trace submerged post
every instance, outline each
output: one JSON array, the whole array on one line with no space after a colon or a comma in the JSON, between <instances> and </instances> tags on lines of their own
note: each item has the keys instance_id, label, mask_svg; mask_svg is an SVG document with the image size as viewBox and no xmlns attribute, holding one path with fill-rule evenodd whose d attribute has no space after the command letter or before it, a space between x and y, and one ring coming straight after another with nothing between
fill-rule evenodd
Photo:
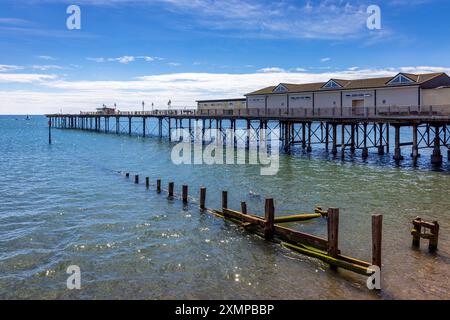
<instances>
[{"instance_id":1,"label":"submerged post","mask_svg":"<svg viewBox=\"0 0 450 320\"><path fill-rule=\"evenodd\" d=\"M157 179L157 193L161 193L161 179Z\"/></svg>"},{"instance_id":2,"label":"submerged post","mask_svg":"<svg viewBox=\"0 0 450 320\"><path fill-rule=\"evenodd\" d=\"M266 240L268 240L272 239L274 234L274 219L275 221L274 214L274 202L272 198L269 198L265 200L265 217L264 236Z\"/></svg>"},{"instance_id":3,"label":"submerged post","mask_svg":"<svg viewBox=\"0 0 450 320\"><path fill-rule=\"evenodd\" d=\"M382 226L383 216L381 215L372 215L372 265L378 266L380 269L382 264L381 261L382 237Z\"/></svg>"},{"instance_id":4,"label":"submerged post","mask_svg":"<svg viewBox=\"0 0 450 320\"><path fill-rule=\"evenodd\" d=\"M436 251L438 247L439 229L439 225L438 221L433 221L434 228L433 226L430 230L432 236L430 238L429 247L429 251L432 252Z\"/></svg>"},{"instance_id":5,"label":"submerged post","mask_svg":"<svg viewBox=\"0 0 450 320\"><path fill-rule=\"evenodd\" d=\"M200 190L200 208L201 210L205 210L206 208L205 204L206 198L206 188L204 187L203 186Z\"/></svg>"},{"instance_id":6,"label":"submerged post","mask_svg":"<svg viewBox=\"0 0 450 320\"><path fill-rule=\"evenodd\" d=\"M169 182L168 187L168 197L171 198L174 196L174 182Z\"/></svg>"},{"instance_id":7,"label":"submerged post","mask_svg":"<svg viewBox=\"0 0 450 320\"><path fill-rule=\"evenodd\" d=\"M149 177L146 177L146 187L148 190L150 186L150 182Z\"/></svg>"},{"instance_id":8,"label":"submerged post","mask_svg":"<svg viewBox=\"0 0 450 320\"><path fill-rule=\"evenodd\" d=\"M243 214L247 214L247 206L246 202L241 202L241 211Z\"/></svg>"},{"instance_id":9,"label":"submerged post","mask_svg":"<svg viewBox=\"0 0 450 320\"><path fill-rule=\"evenodd\" d=\"M182 199L183 203L187 203L188 201L188 187L187 185L183 185L182 188Z\"/></svg>"},{"instance_id":10,"label":"submerged post","mask_svg":"<svg viewBox=\"0 0 450 320\"><path fill-rule=\"evenodd\" d=\"M135 184L139 184L139 175L135 175Z\"/></svg>"},{"instance_id":11,"label":"submerged post","mask_svg":"<svg viewBox=\"0 0 450 320\"><path fill-rule=\"evenodd\" d=\"M337 208L329 208L328 211L327 229L328 237L328 254L332 257L337 257L338 253L338 244L339 222L339 209Z\"/></svg>"},{"instance_id":12,"label":"submerged post","mask_svg":"<svg viewBox=\"0 0 450 320\"><path fill-rule=\"evenodd\" d=\"M226 191L222 191L222 208L224 209L228 208L228 192Z\"/></svg>"}]
</instances>

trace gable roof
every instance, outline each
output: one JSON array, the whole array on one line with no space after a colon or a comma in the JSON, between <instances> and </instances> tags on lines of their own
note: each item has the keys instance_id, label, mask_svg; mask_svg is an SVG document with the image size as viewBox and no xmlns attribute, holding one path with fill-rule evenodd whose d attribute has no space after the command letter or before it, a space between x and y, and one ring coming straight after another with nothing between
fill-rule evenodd
<instances>
[{"instance_id":1,"label":"gable roof","mask_svg":"<svg viewBox=\"0 0 450 320\"><path fill-rule=\"evenodd\" d=\"M289 93L315 92L324 91L332 91L356 89L367 89L389 87L399 87L421 85L435 78L447 74L443 73L413 74L406 73L401 73L415 82L408 84L388 84L391 80L398 76L390 77L372 78L351 80L331 79L342 86L342 88L322 88L330 81L317 83L293 84L282 83L280 84L287 88ZM255 95L277 94L272 91L279 86L271 86L247 94L246 96Z\"/></svg>"}]
</instances>

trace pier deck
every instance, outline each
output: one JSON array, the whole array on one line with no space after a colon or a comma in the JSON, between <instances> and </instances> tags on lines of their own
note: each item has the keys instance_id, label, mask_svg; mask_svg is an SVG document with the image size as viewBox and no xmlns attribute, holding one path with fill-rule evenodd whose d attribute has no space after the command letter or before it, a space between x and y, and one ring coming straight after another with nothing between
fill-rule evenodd
<instances>
[{"instance_id":1,"label":"pier deck","mask_svg":"<svg viewBox=\"0 0 450 320\"><path fill-rule=\"evenodd\" d=\"M147 119L157 119L157 136L162 137L166 136L172 141L172 129L188 129L191 135L200 120L202 129L215 129L225 135L227 130L235 131L243 120L246 124L242 129L255 130L259 135L260 129L272 130L276 128L280 131L279 138L285 152L289 153L293 145L299 144L308 152L312 151L312 144L323 144L328 152L331 144L331 153L336 155L339 147L343 153L347 148L353 153L357 150L362 150L362 157L367 159L369 148L377 148L379 156L390 152L390 126L394 127L394 160L403 161L402 147L411 146L411 158L416 161L420 155L419 149L429 148L433 150L431 161L435 166L443 163L442 148L447 148L448 159L450 156L450 106L409 106L407 107L319 108L278 109L274 108L225 110L221 109L194 110L190 109L121 112L110 113L84 112L78 114L48 114L49 128L76 129L120 134L124 118L129 136L137 133L132 131L132 124L137 121L142 123L142 130L139 134L144 137L149 134ZM412 131L412 141L401 141L401 127L409 127ZM111 127L111 119L116 122Z\"/></svg>"}]
</instances>

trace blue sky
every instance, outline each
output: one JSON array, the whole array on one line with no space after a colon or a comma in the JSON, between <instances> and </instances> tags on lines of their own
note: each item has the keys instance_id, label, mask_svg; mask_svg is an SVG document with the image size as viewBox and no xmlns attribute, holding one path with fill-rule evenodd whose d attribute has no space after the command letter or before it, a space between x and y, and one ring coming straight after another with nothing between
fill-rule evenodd
<instances>
[{"instance_id":1,"label":"blue sky","mask_svg":"<svg viewBox=\"0 0 450 320\"><path fill-rule=\"evenodd\" d=\"M331 77L350 78L391 75L401 71L416 72L450 71L449 55L450 2L442 0L343 1L339 0L305 1L205 0L102 0L66 1L62 0L3 0L0 5L0 95L3 102L0 113L34 113L88 110L102 104L117 103L122 110L138 109L142 100L162 107L170 98L176 106L194 106L197 99L230 97L237 97L254 90L281 82L296 82L325 81ZM372 4L379 5L382 15L382 30L370 30L366 27L367 7ZM81 8L81 30L67 30L66 25L66 8L73 3Z\"/></svg>"}]
</instances>

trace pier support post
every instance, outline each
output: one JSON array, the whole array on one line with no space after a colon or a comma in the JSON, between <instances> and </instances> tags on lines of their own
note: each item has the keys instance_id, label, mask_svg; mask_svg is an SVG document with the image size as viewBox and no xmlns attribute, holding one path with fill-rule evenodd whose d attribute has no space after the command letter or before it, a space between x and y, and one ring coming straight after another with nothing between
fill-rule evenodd
<instances>
[{"instance_id":1,"label":"pier support post","mask_svg":"<svg viewBox=\"0 0 450 320\"><path fill-rule=\"evenodd\" d=\"M346 146L345 135L345 124L342 124L341 127L341 149L342 155L344 155Z\"/></svg>"},{"instance_id":2,"label":"pier support post","mask_svg":"<svg viewBox=\"0 0 450 320\"><path fill-rule=\"evenodd\" d=\"M145 139L146 135L146 117L143 117L143 136Z\"/></svg>"},{"instance_id":3,"label":"pier support post","mask_svg":"<svg viewBox=\"0 0 450 320\"><path fill-rule=\"evenodd\" d=\"M440 138L439 134L440 130L440 127L436 126L435 128L435 132L434 143L433 153L431 157L431 163L434 165L441 165L442 163L442 156L440 148Z\"/></svg>"},{"instance_id":4,"label":"pier support post","mask_svg":"<svg viewBox=\"0 0 450 320\"><path fill-rule=\"evenodd\" d=\"M395 129L395 143L394 156L394 160L399 161L404 159L405 158L401 155L400 138L400 126L398 125L394 125Z\"/></svg>"},{"instance_id":5,"label":"pier support post","mask_svg":"<svg viewBox=\"0 0 450 320\"><path fill-rule=\"evenodd\" d=\"M120 117L118 117L120 116L116 117L116 134L119 134L120 132Z\"/></svg>"},{"instance_id":6,"label":"pier support post","mask_svg":"<svg viewBox=\"0 0 450 320\"><path fill-rule=\"evenodd\" d=\"M413 140L412 151L411 156L414 162L416 161L419 156L418 143L418 127L417 125L413 125Z\"/></svg>"},{"instance_id":7,"label":"pier support post","mask_svg":"<svg viewBox=\"0 0 450 320\"><path fill-rule=\"evenodd\" d=\"M139 175L135 175L135 184L139 184Z\"/></svg>"},{"instance_id":8,"label":"pier support post","mask_svg":"<svg viewBox=\"0 0 450 320\"><path fill-rule=\"evenodd\" d=\"M144 178L146 179L146 188L149 189L150 187L150 181L149 177Z\"/></svg>"},{"instance_id":9,"label":"pier support post","mask_svg":"<svg viewBox=\"0 0 450 320\"><path fill-rule=\"evenodd\" d=\"M302 148L305 149L306 149L306 123L302 123Z\"/></svg>"},{"instance_id":10,"label":"pier support post","mask_svg":"<svg viewBox=\"0 0 450 320\"><path fill-rule=\"evenodd\" d=\"M337 208L330 208L328 209L327 218L327 226L328 242L328 246L327 250L329 255L332 257L337 257L338 255L338 244L339 222L339 209ZM336 267L331 267L334 268Z\"/></svg>"},{"instance_id":11,"label":"pier support post","mask_svg":"<svg viewBox=\"0 0 450 320\"><path fill-rule=\"evenodd\" d=\"M350 151L353 155L354 154L356 149L355 146L355 124L351 124L351 142Z\"/></svg>"},{"instance_id":12,"label":"pier support post","mask_svg":"<svg viewBox=\"0 0 450 320\"><path fill-rule=\"evenodd\" d=\"M247 125L246 129L247 127L246 142L246 149L248 150L250 147L250 133L251 123L249 119L247 119Z\"/></svg>"},{"instance_id":13,"label":"pier support post","mask_svg":"<svg viewBox=\"0 0 450 320\"><path fill-rule=\"evenodd\" d=\"M382 236L382 226L383 216L381 215L372 215L372 265L376 265L377 266L381 269L382 264L381 261Z\"/></svg>"},{"instance_id":14,"label":"pier support post","mask_svg":"<svg viewBox=\"0 0 450 320\"><path fill-rule=\"evenodd\" d=\"M362 157L363 159L367 159L368 157L367 138L367 129L368 123L364 123L363 126L363 142Z\"/></svg>"},{"instance_id":15,"label":"pier support post","mask_svg":"<svg viewBox=\"0 0 450 320\"><path fill-rule=\"evenodd\" d=\"M274 202L272 198L269 198L265 200L265 219L264 232L264 236L266 240L270 240L273 238L274 234L274 219L275 221L274 214Z\"/></svg>"},{"instance_id":16,"label":"pier support post","mask_svg":"<svg viewBox=\"0 0 450 320\"><path fill-rule=\"evenodd\" d=\"M52 118L50 117L48 121L48 134L49 144L52 144L51 125L52 127Z\"/></svg>"},{"instance_id":17,"label":"pier support post","mask_svg":"<svg viewBox=\"0 0 450 320\"><path fill-rule=\"evenodd\" d=\"M132 123L130 122L132 122L132 118L130 117L128 117L128 128L129 126L128 131L128 133L131 137L132 130L132 126L131 128Z\"/></svg>"},{"instance_id":18,"label":"pier support post","mask_svg":"<svg viewBox=\"0 0 450 320\"><path fill-rule=\"evenodd\" d=\"M309 153L312 152L311 141L312 134L311 125L312 125L310 121L308 124L308 141L307 150L305 150Z\"/></svg>"},{"instance_id":19,"label":"pier support post","mask_svg":"<svg viewBox=\"0 0 450 320\"><path fill-rule=\"evenodd\" d=\"M378 155L384 155L385 153L384 147L383 144L383 123L380 123L379 126L379 140L378 151Z\"/></svg>"},{"instance_id":20,"label":"pier support post","mask_svg":"<svg viewBox=\"0 0 450 320\"><path fill-rule=\"evenodd\" d=\"M206 200L206 188L204 187L203 186L200 190L200 208L201 210L205 210L206 208L205 204Z\"/></svg>"},{"instance_id":21,"label":"pier support post","mask_svg":"<svg viewBox=\"0 0 450 320\"><path fill-rule=\"evenodd\" d=\"M329 147L329 123L327 122L325 126L325 150L328 151Z\"/></svg>"},{"instance_id":22,"label":"pier support post","mask_svg":"<svg viewBox=\"0 0 450 320\"><path fill-rule=\"evenodd\" d=\"M332 140L333 138L332 145L332 153L333 155L337 155L337 125L338 124L334 123L332 125L332 131L333 135Z\"/></svg>"}]
</instances>

